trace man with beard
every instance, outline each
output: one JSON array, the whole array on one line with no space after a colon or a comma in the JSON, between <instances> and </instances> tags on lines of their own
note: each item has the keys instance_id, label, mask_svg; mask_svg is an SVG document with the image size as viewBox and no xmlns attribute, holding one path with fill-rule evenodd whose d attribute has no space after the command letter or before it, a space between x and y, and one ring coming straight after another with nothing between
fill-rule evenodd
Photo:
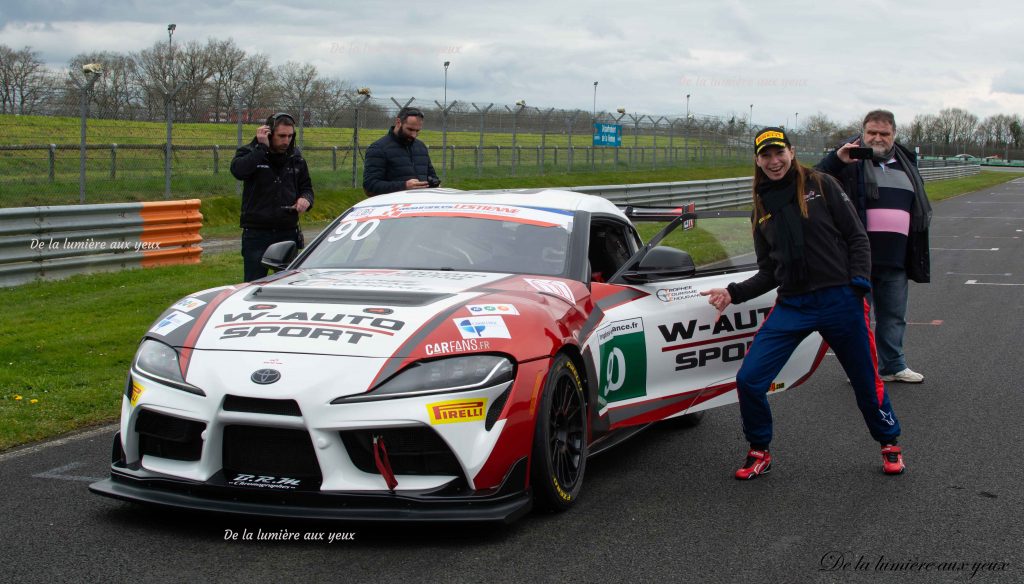
<instances>
[{"instance_id":1,"label":"man with beard","mask_svg":"<svg viewBox=\"0 0 1024 584\"><path fill-rule=\"evenodd\" d=\"M400 110L389 133L375 142L366 150L364 169L363 187L366 195L371 196L401 191L437 187L440 183L430 159L428 150L425 144L417 138L423 126L424 114L417 108L405 107Z\"/></svg>"},{"instance_id":2,"label":"man with beard","mask_svg":"<svg viewBox=\"0 0 1024 584\"><path fill-rule=\"evenodd\" d=\"M875 335L878 358L878 371L884 382L921 383L925 376L908 368L903 348L908 300L908 279L922 284L930 281L930 266L928 232L932 212L917 165L916 154L895 141L895 121L892 113L885 110L873 110L863 119L862 134L825 156L816 167L838 179L855 204L869 237L872 254L872 286L871 297L876 320Z\"/></svg>"},{"instance_id":3,"label":"man with beard","mask_svg":"<svg viewBox=\"0 0 1024 584\"><path fill-rule=\"evenodd\" d=\"M294 118L285 112L269 116L265 124L257 129L256 137L247 145L238 149L230 167L232 175L243 181L242 206L240 224L243 229L242 248L245 281L251 281L266 276L268 271L261 263L262 256L271 244L283 241L294 241L301 250L304 238L298 225L300 215L312 207L314 195L306 162L294 145L295 129Z\"/></svg>"}]
</instances>

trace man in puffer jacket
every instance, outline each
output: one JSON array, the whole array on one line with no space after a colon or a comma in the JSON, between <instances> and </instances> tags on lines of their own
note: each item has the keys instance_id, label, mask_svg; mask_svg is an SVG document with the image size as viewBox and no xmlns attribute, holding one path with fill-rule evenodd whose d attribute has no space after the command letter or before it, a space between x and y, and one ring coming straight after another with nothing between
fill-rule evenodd
<instances>
[{"instance_id":1,"label":"man in puffer jacket","mask_svg":"<svg viewBox=\"0 0 1024 584\"><path fill-rule=\"evenodd\" d=\"M407 107L401 109L393 126L386 135L375 142L367 149L365 157L363 187L366 195L370 196L408 190L438 187L440 183L430 159L427 147L417 136L422 129L424 116L422 112L415 108Z\"/></svg>"}]
</instances>

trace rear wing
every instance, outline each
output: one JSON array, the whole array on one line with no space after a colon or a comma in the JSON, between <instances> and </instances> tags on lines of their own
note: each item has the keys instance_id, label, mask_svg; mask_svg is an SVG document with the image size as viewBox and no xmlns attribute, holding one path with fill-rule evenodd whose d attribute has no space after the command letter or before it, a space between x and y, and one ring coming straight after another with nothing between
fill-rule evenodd
<instances>
[{"instance_id":1,"label":"rear wing","mask_svg":"<svg viewBox=\"0 0 1024 584\"><path fill-rule=\"evenodd\" d=\"M691 215L692 219L685 220L682 229L692 229L695 225L694 220L701 218L749 218L751 214L749 210L745 211L711 210L697 211L694 203L676 207L640 207L628 205L618 207L632 222L670 222L684 215Z\"/></svg>"}]
</instances>

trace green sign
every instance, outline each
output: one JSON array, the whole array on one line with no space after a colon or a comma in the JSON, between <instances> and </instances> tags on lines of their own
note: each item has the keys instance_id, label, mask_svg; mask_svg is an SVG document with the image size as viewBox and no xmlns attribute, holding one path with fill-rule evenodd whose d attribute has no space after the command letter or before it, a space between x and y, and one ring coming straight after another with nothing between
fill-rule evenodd
<instances>
[{"instance_id":1,"label":"green sign","mask_svg":"<svg viewBox=\"0 0 1024 584\"><path fill-rule=\"evenodd\" d=\"M642 318L614 322L597 331L600 354L599 372L600 380L600 398L606 403L646 396L646 347Z\"/></svg>"}]
</instances>

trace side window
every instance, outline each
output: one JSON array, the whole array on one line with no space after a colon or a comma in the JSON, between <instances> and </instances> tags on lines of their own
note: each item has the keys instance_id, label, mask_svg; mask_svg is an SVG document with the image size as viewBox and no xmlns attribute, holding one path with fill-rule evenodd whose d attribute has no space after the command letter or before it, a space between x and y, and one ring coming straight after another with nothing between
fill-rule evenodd
<instances>
[{"instance_id":1,"label":"side window","mask_svg":"<svg viewBox=\"0 0 1024 584\"><path fill-rule=\"evenodd\" d=\"M608 221L595 221L591 223L590 242L588 253L588 257L591 267L591 281L605 282L630 258L637 249L636 241L631 242L630 230L620 223Z\"/></svg>"}]
</instances>

